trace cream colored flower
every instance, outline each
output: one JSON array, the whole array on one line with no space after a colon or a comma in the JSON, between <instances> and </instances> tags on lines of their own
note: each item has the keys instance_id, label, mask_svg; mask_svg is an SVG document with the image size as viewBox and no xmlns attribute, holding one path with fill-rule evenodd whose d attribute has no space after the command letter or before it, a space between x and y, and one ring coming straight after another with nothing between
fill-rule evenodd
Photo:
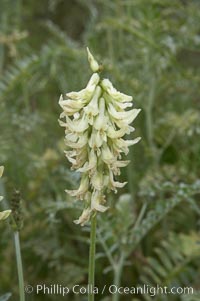
<instances>
[{"instance_id":1,"label":"cream colored flower","mask_svg":"<svg viewBox=\"0 0 200 301\"><path fill-rule=\"evenodd\" d=\"M128 154L129 146L136 144L140 139L140 137L130 140L123 139L124 135L129 134L135 130L130 124L132 123L139 113L141 109L135 109L125 110L132 107L132 96L124 94L116 90L108 79L101 80L98 73L94 73L85 88L78 92L71 92L66 94L67 99L63 99L63 96L60 97L59 103L63 111L59 117L63 120L59 120L60 125L65 128L65 141L67 149L65 153L70 163L72 163L72 168L81 173L81 181L78 190L66 190L66 192L77 199L84 202L84 209L82 215L74 223L84 225L95 211L104 212L109 208L105 206L106 200L105 196L106 192L112 190L117 193L117 188L122 188L127 182L121 183L115 180L115 176L120 175L120 169L126 166L130 161L120 160L122 153ZM90 66L93 72L98 72L100 68L98 63L94 58L87 47L88 58Z\"/></svg>"},{"instance_id":2,"label":"cream colored flower","mask_svg":"<svg viewBox=\"0 0 200 301\"><path fill-rule=\"evenodd\" d=\"M2 212L0 212L0 221L3 220L4 220L10 215L11 211L12 210L6 210ZM3 174L4 168L3 166L0 166L0 178L1 178ZM0 195L0 202L3 198L2 195L1 197Z\"/></svg>"},{"instance_id":3,"label":"cream colored flower","mask_svg":"<svg viewBox=\"0 0 200 301\"><path fill-rule=\"evenodd\" d=\"M91 210L88 206L88 208L84 209L81 215L78 220L74 220L74 223L79 224L82 226L89 220L92 212L92 208Z\"/></svg>"}]
</instances>

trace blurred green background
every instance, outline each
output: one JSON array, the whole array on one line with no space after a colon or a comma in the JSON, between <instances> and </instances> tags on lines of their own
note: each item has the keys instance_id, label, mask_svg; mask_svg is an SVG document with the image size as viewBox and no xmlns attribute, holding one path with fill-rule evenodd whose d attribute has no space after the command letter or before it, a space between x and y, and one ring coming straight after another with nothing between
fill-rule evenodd
<instances>
[{"instance_id":1,"label":"blurred green background","mask_svg":"<svg viewBox=\"0 0 200 301\"><path fill-rule=\"evenodd\" d=\"M65 194L64 189L78 186L79 175L71 171L64 154L64 132L57 122L61 111L58 105L59 94L84 88L91 74L86 57L86 46L90 47L91 51L104 66L103 76L108 77L119 90L133 96L135 107L143 109L134 124L137 136L142 136L142 141L131 149L128 156L132 163L122 172L121 180L127 180L129 184L115 195L108 195L108 201L111 208L108 212L99 216L96 270L96 285L101 288L105 283L131 287L144 284L174 287L190 286L194 288L194 295L160 295L153 298L157 301L173 300L190 301L199 300L200 280L200 208L199 204L200 188L200 0L79 0L69 1L59 0L30 1L14 0L0 0L0 165L4 165L5 169L0 188L0 193L5 199L0 208L9 207L15 189L20 190L23 201L24 227L21 233L21 239L25 279L25 284L62 284L71 287L75 284L86 285L87 279L89 226L82 228L72 222L80 215L81 204L76 204ZM0 224L0 295L11 292L11 300L18 300L18 283L12 232L9 222ZM129 300L152 300L148 295L133 295L117 296L107 293L96 296L96 300L108 301ZM60 295L27 295L27 301L40 300L63 300ZM64 300L87 301L87 296L70 294Z\"/></svg>"}]
</instances>

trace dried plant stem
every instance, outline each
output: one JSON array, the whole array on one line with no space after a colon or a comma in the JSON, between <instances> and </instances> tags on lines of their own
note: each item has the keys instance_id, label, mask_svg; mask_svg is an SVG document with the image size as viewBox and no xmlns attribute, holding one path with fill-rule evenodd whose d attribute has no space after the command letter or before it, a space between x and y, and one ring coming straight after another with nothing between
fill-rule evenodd
<instances>
[{"instance_id":1,"label":"dried plant stem","mask_svg":"<svg viewBox=\"0 0 200 301\"><path fill-rule=\"evenodd\" d=\"M88 301L94 301L94 295L92 291L93 291L95 284L95 260L96 242L96 214L94 214L91 218L91 225L90 240L90 244L89 263L89 271L88 280L88 284L90 288L89 290Z\"/></svg>"},{"instance_id":2,"label":"dried plant stem","mask_svg":"<svg viewBox=\"0 0 200 301\"><path fill-rule=\"evenodd\" d=\"M24 285L23 268L22 263L21 250L20 245L19 232L15 230L14 235L15 249L16 253L17 269L18 273L19 287L20 301L25 301Z\"/></svg>"}]
</instances>

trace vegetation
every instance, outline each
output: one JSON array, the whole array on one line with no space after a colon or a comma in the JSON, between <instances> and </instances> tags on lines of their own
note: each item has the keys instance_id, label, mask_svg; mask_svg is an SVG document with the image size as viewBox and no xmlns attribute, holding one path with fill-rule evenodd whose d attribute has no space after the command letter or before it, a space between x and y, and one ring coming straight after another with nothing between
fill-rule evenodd
<instances>
[{"instance_id":1,"label":"vegetation","mask_svg":"<svg viewBox=\"0 0 200 301\"><path fill-rule=\"evenodd\" d=\"M61 110L57 102L61 94L84 87L91 75L88 66L86 51L87 45L104 67L103 76L108 77L119 90L134 97L134 106L143 109L134 123L137 132L128 138L142 136L140 143L130 148L128 156L131 163L124 169L118 180L129 183L116 194L110 193L108 197L109 211L98 214L97 225L96 286L101 288L106 284L130 287L144 284L177 287L190 286L194 288L194 295L155 295L154 300L194 301L199 299L200 259L200 243L199 239L200 211L199 201L200 193L200 107L199 96L200 76L199 72L200 58L199 46L200 42L200 3L196 0L93 0L72 1L52 0L38 1L2 0L0 15L0 166L4 166L4 173L0 183L0 196L4 196L0 212L12 207L13 196L18 190L22 197L23 227L20 232L25 285L56 284L72 287L76 284L87 285L87 276L90 224L81 227L72 223L82 211L82 202L74 203L71 197L65 193L64 189L77 189L80 175L72 170L64 155L63 129L57 124ZM13 239L13 226L9 219L0 223L0 300L19 300L18 280ZM151 300L150 295L112 295L107 291L102 295L96 295L95 300L107 301L128 300ZM26 300L60 300L60 295L26 294ZM66 300L82 301L87 300L87 295L68 294Z\"/></svg>"}]
</instances>

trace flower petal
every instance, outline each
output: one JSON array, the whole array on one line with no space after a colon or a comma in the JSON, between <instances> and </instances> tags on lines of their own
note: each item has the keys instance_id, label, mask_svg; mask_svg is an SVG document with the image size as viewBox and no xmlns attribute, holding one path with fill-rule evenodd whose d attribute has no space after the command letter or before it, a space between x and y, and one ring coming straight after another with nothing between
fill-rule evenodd
<instances>
[{"instance_id":1,"label":"flower petal","mask_svg":"<svg viewBox=\"0 0 200 301\"><path fill-rule=\"evenodd\" d=\"M110 208L105 206L104 206L101 204L105 202L104 197L101 192L95 191L94 191L92 195L91 202L91 209L94 210L101 212L105 212L105 211Z\"/></svg>"},{"instance_id":2,"label":"flower petal","mask_svg":"<svg viewBox=\"0 0 200 301\"><path fill-rule=\"evenodd\" d=\"M84 196L87 192L89 187L89 179L88 175L84 174L81 179L80 187L76 190L65 190L69 195L77 197L77 199L79 199L83 200Z\"/></svg>"},{"instance_id":3,"label":"flower petal","mask_svg":"<svg viewBox=\"0 0 200 301\"><path fill-rule=\"evenodd\" d=\"M101 158L106 164L110 164L114 162L116 159L110 149L106 143L104 143L101 149Z\"/></svg>"},{"instance_id":4,"label":"flower petal","mask_svg":"<svg viewBox=\"0 0 200 301\"><path fill-rule=\"evenodd\" d=\"M121 183L116 181L115 183L113 176L113 173L110 169L109 174L109 187L110 189L115 191L116 193L117 191L116 187L117 188L121 188L123 187L128 183L126 182Z\"/></svg>"},{"instance_id":5,"label":"flower petal","mask_svg":"<svg viewBox=\"0 0 200 301\"><path fill-rule=\"evenodd\" d=\"M94 188L94 189L98 190L102 190L103 188L103 174L100 172L96 170L94 174L91 177L91 183Z\"/></svg>"},{"instance_id":6,"label":"flower petal","mask_svg":"<svg viewBox=\"0 0 200 301\"><path fill-rule=\"evenodd\" d=\"M92 210L89 208L85 208L87 209L84 209L81 215L78 220L74 220L75 225L76 224L81 224L79 225L84 226L86 222L87 223L89 221L91 214Z\"/></svg>"},{"instance_id":7,"label":"flower petal","mask_svg":"<svg viewBox=\"0 0 200 301\"><path fill-rule=\"evenodd\" d=\"M0 221L2 220L6 220L4 219L8 218L9 214L10 216L11 210L6 210L2 212L0 212Z\"/></svg>"},{"instance_id":8,"label":"flower petal","mask_svg":"<svg viewBox=\"0 0 200 301\"><path fill-rule=\"evenodd\" d=\"M99 82L100 78L98 74L96 73L94 73L91 77L85 89L80 90L82 91L76 92L71 92L66 94L67 96L68 97L74 100L79 100L88 102L91 98L97 85Z\"/></svg>"},{"instance_id":9,"label":"flower petal","mask_svg":"<svg viewBox=\"0 0 200 301\"><path fill-rule=\"evenodd\" d=\"M96 116L99 113L98 102L101 92L101 89L98 85L97 87L93 96L93 97L89 103L85 108L84 106L84 110L87 114L88 115Z\"/></svg>"},{"instance_id":10,"label":"flower petal","mask_svg":"<svg viewBox=\"0 0 200 301\"><path fill-rule=\"evenodd\" d=\"M128 102L132 101L132 96L127 95L116 90L113 86L111 82L107 79L103 79L101 83L101 85L106 92L114 99L117 101L122 102Z\"/></svg>"},{"instance_id":11,"label":"flower petal","mask_svg":"<svg viewBox=\"0 0 200 301\"><path fill-rule=\"evenodd\" d=\"M90 152L89 157L89 162L86 162L84 166L83 167L78 169L77 171L81 172L85 172L90 170L94 168L95 168L95 167L97 164L97 157L93 148Z\"/></svg>"},{"instance_id":12,"label":"flower petal","mask_svg":"<svg viewBox=\"0 0 200 301\"><path fill-rule=\"evenodd\" d=\"M0 178L1 178L3 174L4 168L3 166L0 166Z\"/></svg>"},{"instance_id":13,"label":"flower petal","mask_svg":"<svg viewBox=\"0 0 200 301\"><path fill-rule=\"evenodd\" d=\"M66 124L69 129L73 132L75 132L79 133L85 131L89 126L88 121L84 113L83 115L80 119L76 120L71 120L67 115L66 118Z\"/></svg>"}]
</instances>

